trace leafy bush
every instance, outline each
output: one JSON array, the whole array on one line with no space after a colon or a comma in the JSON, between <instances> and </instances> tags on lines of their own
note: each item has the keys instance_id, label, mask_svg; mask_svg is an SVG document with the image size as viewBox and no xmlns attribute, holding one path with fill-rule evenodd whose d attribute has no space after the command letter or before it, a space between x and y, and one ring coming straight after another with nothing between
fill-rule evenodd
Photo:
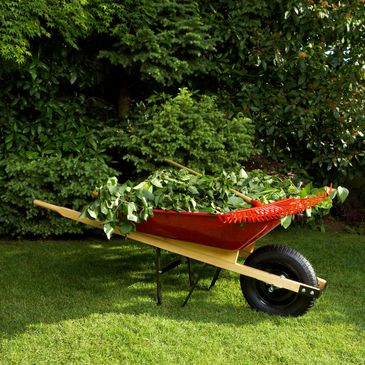
<instances>
[{"instance_id":1,"label":"leafy bush","mask_svg":"<svg viewBox=\"0 0 365 365\"><path fill-rule=\"evenodd\" d=\"M127 129L117 131L112 143L124 147L125 153L123 159L133 162L138 172L145 171L153 171L158 163L168 158L178 161L202 172L214 173L222 170L237 167L239 162L246 160L254 151L253 142L253 126L251 120L239 114L231 118L218 108L215 97L203 96L199 98L194 98L191 92L184 88L173 98L166 96L161 99L150 99L148 105L140 104L129 122Z\"/></svg>"},{"instance_id":2,"label":"leafy bush","mask_svg":"<svg viewBox=\"0 0 365 365\"><path fill-rule=\"evenodd\" d=\"M214 39L209 32L209 27L201 16L199 3L194 1L148 0L128 1L122 2L114 1L113 6L105 5L105 1L100 0L90 9L93 15L99 31L113 36L109 43L100 49L99 58L108 59L113 65L121 65L130 73L138 72L141 79L150 81L167 86L177 82L181 83L185 77L202 73L209 73L209 62L207 62L207 55L214 50Z\"/></svg>"},{"instance_id":3,"label":"leafy bush","mask_svg":"<svg viewBox=\"0 0 365 365\"><path fill-rule=\"evenodd\" d=\"M1 162L0 195L0 234L14 236L26 235L41 236L59 235L73 233L82 233L84 229L83 225L78 225L66 219L62 219L57 215L32 205L33 198L78 210L90 201L90 192L109 176L117 173L103 162L95 159L85 160L77 158L43 157L36 160L29 160L19 157L13 156Z\"/></svg>"},{"instance_id":4,"label":"leafy bush","mask_svg":"<svg viewBox=\"0 0 365 365\"><path fill-rule=\"evenodd\" d=\"M0 67L0 79L2 86L0 93L0 160L13 153L28 158L51 155L68 156L87 155L91 158L97 158L103 160L108 157L102 143L101 132L105 124L110 122L112 114L109 107L98 99L87 95L85 90L90 89L96 81L92 72L80 64L82 57L74 54L70 51L64 50L60 61L57 53L36 56L28 63L21 67L17 66L10 71Z\"/></svg>"},{"instance_id":5,"label":"leafy bush","mask_svg":"<svg viewBox=\"0 0 365 365\"><path fill-rule=\"evenodd\" d=\"M76 42L77 38L87 35L91 26L90 21L90 16L85 8L86 1L82 0L76 0L69 2L42 0L24 1L10 0L0 1L0 17L1 21L0 42L0 56L7 60L11 60L22 63L32 55L32 46L34 39L42 37L46 39L58 33L67 45L77 48Z\"/></svg>"},{"instance_id":6,"label":"leafy bush","mask_svg":"<svg viewBox=\"0 0 365 365\"><path fill-rule=\"evenodd\" d=\"M365 158L365 122L364 105L365 93L364 72L365 58L364 54L365 8L360 0L347 2L333 1L275 1L259 0L254 2L219 1L202 3L203 11L210 21L211 33L217 36L217 55L210 78L215 78L223 90L226 100L255 121L257 136L262 151L267 155L285 164L287 168L296 171L303 169L318 182L340 180L363 171Z\"/></svg>"}]
</instances>

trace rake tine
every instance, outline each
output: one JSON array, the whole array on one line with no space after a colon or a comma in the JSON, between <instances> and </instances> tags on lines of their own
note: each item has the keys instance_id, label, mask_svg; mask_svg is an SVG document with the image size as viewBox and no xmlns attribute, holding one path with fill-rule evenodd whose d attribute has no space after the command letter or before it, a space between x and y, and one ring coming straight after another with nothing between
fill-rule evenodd
<instances>
[{"instance_id":1,"label":"rake tine","mask_svg":"<svg viewBox=\"0 0 365 365\"><path fill-rule=\"evenodd\" d=\"M247 222L249 223L262 222L280 219L288 215L299 213L316 205L328 198L332 190L331 188L327 193L320 192L314 197L285 199L272 203L242 210L222 214L219 218L223 223L236 223Z\"/></svg>"}]
</instances>

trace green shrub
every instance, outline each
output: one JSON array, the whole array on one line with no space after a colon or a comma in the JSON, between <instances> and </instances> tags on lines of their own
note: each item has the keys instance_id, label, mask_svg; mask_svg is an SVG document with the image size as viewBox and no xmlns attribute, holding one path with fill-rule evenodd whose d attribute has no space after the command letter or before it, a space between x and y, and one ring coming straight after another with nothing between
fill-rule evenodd
<instances>
[{"instance_id":1,"label":"green shrub","mask_svg":"<svg viewBox=\"0 0 365 365\"><path fill-rule=\"evenodd\" d=\"M235 117L228 117L223 111L219 109L215 98L210 96L204 96L195 99L191 93L183 87L175 98L163 96L162 100L158 98L150 99L147 105L139 104L126 130L119 130L114 137L113 143L124 148L125 152L123 159L131 162L135 165L138 172L145 171L152 171L166 158L172 159L196 169L210 173L220 172L224 169L231 169L237 167L239 162L246 160L254 151L253 142L253 128L251 120L238 113Z\"/></svg>"},{"instance_id":2,"label":"green shrub","mask_svg":"<svg viewBox=\"0 0 365 365\"><path fill-rule=\"evenodd\" d=\"M15 67L10 71L0 67L0 81L2 85L0 92L0 161L13 153L29 159L52 155L69 156L86 155L90 157L104 160L108 157L102 143L101 132L105 124L109 124L113 114L107 104L90 95L92 87L96 77L90 69L89 65L80 65L84 58L68 49L58 52L50 53L46 56L34 56L30 63ZM85 93L89 89L89 96Z\"/></svg>"},{"instance_id":3,"label":"green shrub","mask_svg":"<svg viewBox=\"0 0 365 365\"><path fill-rule=\"evenodd\" d=\"M44 200L48 202L78 210L90 201L90 192L98 185L116 172L100 160L88 160L75 158L46 157L35 160L28 160L14 156L1 162L0 195L0 234L14 236L28 235L45 237L50 235L77 234L82 233L85 227L69 220L61 218L56 214L32 205L32 200L37 199Z\"/></svg>"},{"instance_id":4,"label":"green shrub","mask_svg":"<svg viewBox=\"0 0 365 365\"><path fill-rule=\"evenodd\" d=\"M346 177L361 174L364 169L365 145L364 141L365 127L364 101L365 97L365 55L364 51L365 8L360 0L340 2L314 1L276 1L258 0L254 2L229 1L201 2L203 11L210 20L210 33L215 35L217 39L213 70L209 72L210 85L220 85L226 99L255 121L257 141L264 154L286 165L288 170L304 170L316 182L331 181L343 182Z\"/></svg>"},{"instance_id":5,"label":"green shrub","mask_svg":"<svg viewBox=\"0 0 365 365\"><path fill-rule=\"evenodd\" d=\"M0 56L4 59L22 63L32 56L32 46L39 38L43 37L43 40L49 39L53 36L58 36L67 46L77 48L77 38L87 35L92 27L91 19L85 6L87 1L81 0L75 0L66 2L42 0L23 1L11 0L0 1L0 19L1 23L0 40Z\"/></svg>"}]
</instances>

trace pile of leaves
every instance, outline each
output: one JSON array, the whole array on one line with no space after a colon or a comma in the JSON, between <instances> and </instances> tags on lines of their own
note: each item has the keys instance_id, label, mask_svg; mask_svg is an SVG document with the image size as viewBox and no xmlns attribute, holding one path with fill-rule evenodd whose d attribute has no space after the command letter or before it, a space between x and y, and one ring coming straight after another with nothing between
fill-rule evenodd
<instances>
[{"instance_id":1,"label":"pile of leaves","mask_svg":"<svg viewBox=\"0 0 365 365\"><path fill-rule=\"evenodd\" d=\"M251 207L252 206L233 193L231 189L237 190L263 203L268 203L289 197L302 197L315 196L320 191L324 191L324 188L314 189L310 183L301 188L301 183L296 182L289 178L267 175L260 170L256 170L248 173L242 169L237 173L233 172L229 173L223 172L218 176L214 177L202 175L195 176L184 170L165 169L157 171L141 182L133 184L130 180L120 185L116 177L112 177L103 185L97 188L97 198L83 210L82 216L98 220L103 223L105 233L109 239L117 226L123 235L135 230L136 224L146 220L153 215L153 209L195 212L203 212L218 214ZM306 211L307 215L311 217L313 212L320 212L325 215L332 206L332 199L337 195L342 202L348 194L348 189L339 187L333 190L330 197L315 207ZM291 217L282 219L282 224L286 227L291 223Z\"/></svg>"}]
</instances>

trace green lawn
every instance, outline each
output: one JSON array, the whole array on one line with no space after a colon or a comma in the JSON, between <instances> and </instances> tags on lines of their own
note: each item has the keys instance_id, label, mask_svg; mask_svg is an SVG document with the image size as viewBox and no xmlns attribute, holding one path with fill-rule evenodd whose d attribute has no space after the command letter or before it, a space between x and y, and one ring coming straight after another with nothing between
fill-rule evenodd
<instances>
[{"instance_id":1,"label":"green lawn","mask_svg":"<svg viewBox=\"0 0 365 365\"><path fill-rule=\"evenodd\" d=\"M329 233L324 234L300 229L285 232L275 231L261 240L259 244L284 243L296 248L310 260L319 275L329 281L328 289L308 314L298 318L283 318L253 311L248 307L241 294L238 275L225 270L212 291L196 290L186 308L180 307L187 293L188 279L183 265L163 277L163 306L155 306L154 261L153 250L147 246L122 240L106 241L96 240L70 241L0 241L0 364L211 364L271 365L276 364L324 364L328 365L365 364L365 236ZM209 267L200 285L201 289L209 285L213 271ZM172 254L164 254L164 260L170 259ZM201 265L194 264L195 270L201 270Z\"/></svg>"}]
</instances>

